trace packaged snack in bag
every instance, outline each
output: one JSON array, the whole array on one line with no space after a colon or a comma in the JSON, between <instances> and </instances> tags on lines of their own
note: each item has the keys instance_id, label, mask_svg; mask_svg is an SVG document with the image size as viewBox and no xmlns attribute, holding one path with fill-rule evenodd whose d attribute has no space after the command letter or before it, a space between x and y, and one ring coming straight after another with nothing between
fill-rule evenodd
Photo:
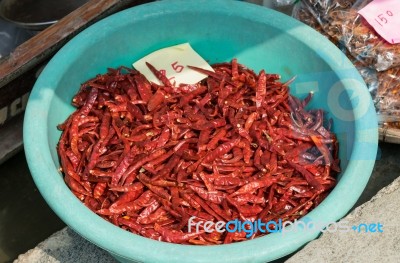
<instances>
[{"instance_id":1,"label":"packaged snack in bag","mask_svg":"<svg viewBox=\"0 0 400 263\"><path fill-rule=\"evenodd\" d=\"M303 2L308 7L310 11L315 17L321 25L322 25L327 22L326 19L327 17L331 12L343 10L349 10L351 7L357 0L303 0L300 2Z\"/></svg>"},{"instance_id":2,"label":"packaged snack in bag","mask_svg":"<svg viewBox=\"0 0 400 263\"><path fill-rule=\"evenodd\" d=\"M383 71L393 67L400 66L400 44L392 44L383 39L368 23L361 15L357 12L373 0L341 1L319 0L303 0L321 25L326 33L335 38L338 42L343 43L352 55L366 65L374 68L379 71Z\"/></svg>"},{"instance_id":3,"label":"packaged snack in bag","mask_svg":"<svg viewBox=\"0 0 400 263\"><path fill-rule=\"evenodd\" d=\"M400 122L400 67L395 67L386 71L378 72L376 69L366 66L360 61L353 57L338 39L334 38L326 33L321 25L320 20L321 16L316 15L316 10L324 12L328 10L343 10L344 5L328 5L334 1L315 1L307 0L306 4L305 1L299 3L294 6L292 16L313 28L325 36L342 50L358 70L365 82L373 100L378 113L380 123L393 123ZM311 7L307 4L313 2L318 9L310 8Z\"/></svg>"},{"instance_id":4,"label":"packaged snack in bag","mask_svg":"<svg viewBox=\"0 0 400 263\"><path fill-rule=\"evenodd\" d=\"M292 16L297 19L313 28L326 37L334 44L339 47L342 51L356 67L366 83L370 93L373 99L375 99L379 83L377 71L375 69L367 67L361 62L355 59L338 40L327 34L324 30L314 13L312 13L314 9L310 9L307 5L301 2L294 6ZM341 9L345 8L345 2L340 5L336 1L332 1L324 0L316 1L306 0L309 2L313 2L319 6L319 10L331 10L341 8ZM329 5L327 4L335 2L337 4L333 5L334 4Z\"/></svg>"},{"instance_id":5,"label":"packaged snack in bag","mask_svg":"<svg viewBox=\"0 0 400 263\"><path fill-rule=\"evenodd\" d=\"M298 2L293 8L292 13L292 17L293 17L311 27L326 37L333 43L341 49L343 48L340 46L338 41L326 33L321 25L321 23L319 20L320 17L316 11L308 6L303 2ZM321 3L325 5L332 1L330 1L324 0L326 1L320 0L322 1L312 1L314 2L319 6L321 6ZM318 10L326 10L326 7L323 8L321 7L318 8ZM329 9L332 8L331 6Z\"/></svg>"},{"instance_id":6,"label":"packaged snack in bag","mask_svg":"<svg viewBox=\"0 0 400 263\"><path fill-rule=\"evenodd\" d=\"M273 0L273 4L276 6L280 7L281 6L288 6L293 4L298 0Z\"/></svg>"},{"instance_id":7,"label":"packaged snack in bag","mask_svg":"<svg viewBox=\"0 0 400 263\"><path fill-rule=\"evenodd\" d=\"M292 16L293 17L302 22L313 28L322 34L325 35L321 26L318 20L315 16L311 9L309 9L303 2L299 2L293 7Z\"/></svg>"},{"instance_id":8,"label":"packaged snack in bag","mask_svg":"<svg viewBox=\"0 0 400 263\"><path fill-rule=\"evenodd\" d=\"M379 85L376 96L376 107L378 111L379 115L379 122L400 122L400 67L396 67L383 72L378 72L378 77Z\"/></svg>"}]
</instances>

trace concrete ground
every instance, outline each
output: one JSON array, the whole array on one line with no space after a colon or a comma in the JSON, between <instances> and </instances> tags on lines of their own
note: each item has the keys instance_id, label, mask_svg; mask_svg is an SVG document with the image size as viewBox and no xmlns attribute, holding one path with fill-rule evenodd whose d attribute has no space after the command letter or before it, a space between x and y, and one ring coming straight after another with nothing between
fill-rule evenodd
<instances>
[{"instance_id":1,"label":"concrete ground","mask_svg":"<svg viewBox=\"0 0 400 263\"><path fill-rule=\"evenodd\" d=\"M380 191L368 202L358 207L347 216L340 221L342 222L347 221L349 226L355 227L361 223L368 224L368 231L364 225L357 229L344 233L337 232L333 233L326 232L318 239L311 242L300 251L286 261L287 263L304 262L368 262L372 263L385 262L400 262L400 227L397 221L400 217L400 210L398 209L400 205L400 178L397 178L393 183ZM379 224L383 227L379 228L371 224Z\"/></svg>"}]
</instances>

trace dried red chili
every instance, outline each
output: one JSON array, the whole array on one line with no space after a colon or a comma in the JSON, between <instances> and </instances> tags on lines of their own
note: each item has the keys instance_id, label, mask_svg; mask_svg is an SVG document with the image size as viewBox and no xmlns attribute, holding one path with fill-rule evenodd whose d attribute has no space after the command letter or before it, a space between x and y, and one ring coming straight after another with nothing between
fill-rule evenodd
<instances>
[{"instance_id":1,"label":"dried red chili","mask_svg":"<svg viewBox=\"0 0 400 263\"><path fill-rule=\"evenodd\" d=\"M279 76L262 71L258 74L234 61L212 65L216 72L190 67L209 76L198 84L175 87L153 67L149 65L151 70L163 82L161 86L148 82L144 76L135 70L126 68L110 69L105 75L99 75L83 84L71 103L78 108L59 128L63 131L58 146L58 152L65 181L75 195L92 210L105 219L129 231L146 237L169 242L189 244L219 244L245 240L243 233L207 233L201 229L199 233L188 232L188 219L195 215L199 220L226 221L237 219L254 221L293 220L301 217L318 205L335 185L335 175L340 172L336 137L324 124L323 110L304 110L312 95L301 100L289 94L288 83L279 82ZM262 235L256 232L252 238Z\"/></svg>"}]
</instances>

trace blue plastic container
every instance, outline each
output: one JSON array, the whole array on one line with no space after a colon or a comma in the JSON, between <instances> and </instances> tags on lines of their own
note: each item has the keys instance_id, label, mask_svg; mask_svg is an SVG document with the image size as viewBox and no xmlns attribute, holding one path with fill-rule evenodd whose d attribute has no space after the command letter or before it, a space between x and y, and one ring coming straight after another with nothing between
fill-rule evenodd
<instances>
[{"instance_id":1,"label":"blue plastic container","mask_svg":"<svg viewBox=\"0 0 400 263\"><path fill-rule=\"evenodd\" d=\"M60 218L83 237L109 252L123 262L264 262L279 258L296 250L318 236L316 232L292 232L284 235L276 233L252 240L233 244L204 247L172 244L151 240L125 231L105 221L90 211L70 192L58 170L59 166L56 148L60 133L55 126L64 121L74 109L70 103L81 83L97 74L106 72L106 67L130 66L132 62L151 52L160 48L188 41L197 52L211 63L229 61L235 57L243 64L256 70L265 69L270 72L281 74L284 81L296 75L296 80L291 86L292 93L302 98L311 90L315 95L310 106L324 109L334 121L334 130L339 136L342 172L337 186L323 202L307 216L309 221L330 222L338 220L350 210L362 192L370 176L375 160L378 139L376 114L371 99L363 81L353 66L334 45L315 31L287 16L259 6L238 1L204 1L166 0L135 7L111 16L86 29L62 48L46 66L35 85L30 97L26 112L24 126L24 140L27 159L34 180L43 197Z\"/></svg>"}]
</instances>

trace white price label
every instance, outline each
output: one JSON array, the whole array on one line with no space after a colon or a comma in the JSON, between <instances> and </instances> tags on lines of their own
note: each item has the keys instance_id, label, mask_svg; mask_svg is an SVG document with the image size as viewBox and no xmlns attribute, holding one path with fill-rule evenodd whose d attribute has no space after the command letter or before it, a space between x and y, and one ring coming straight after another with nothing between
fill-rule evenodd
<instances>
[{"instance_id":1,"label":"white price label","mask_svg":"<svg viewBox=\"0 0 400 263\"><path fill-rule=\"evenodd\" d=\"M133 67L144 75L148 80L160 85L161 83L154 75L147 66L146 61L152 65L169 79L171 83L177 86L180 84L194 84L206 78L207 76L189 68L186 66L193 66L212 71L214 71L210 65L191 47L189 43L182 44L161 49L154 52L133 63Z\"/></svg>"}]
</instances>

